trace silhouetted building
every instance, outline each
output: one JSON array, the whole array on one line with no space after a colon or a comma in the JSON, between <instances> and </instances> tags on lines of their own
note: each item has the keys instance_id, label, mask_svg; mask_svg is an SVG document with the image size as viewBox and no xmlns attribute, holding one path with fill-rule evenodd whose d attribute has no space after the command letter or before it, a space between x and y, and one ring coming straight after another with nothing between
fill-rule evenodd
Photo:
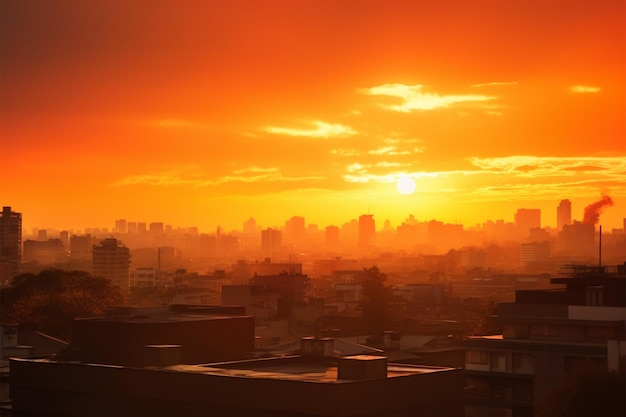
<instances>
[{"instance_id":1,"label":"silhouetted building","mask_svg":"<svg viewBox=\"0 0 626 417\"><path fill-rule=\"evenodd\" d=\"M339 228L336 226L327 226L325 230L325 243L331 245L335 245L339 243Z\"/></svg>"},{"instance_id":2,"label":"silhouetted building","mask_svg":"<svg viewBox=\"0 0 626 417\"><path fill-rule=\"evenodd\" d=\"M5 285L15 276L19 274L20 270L21 256L22 230L22 217L21 213L12 211L10 206L4 206L0 218L0 285Z\"/></svg>"},{"instance_id":3,"label":"silhouetted building","mask_svg":"<svg viewBox=\"0 0 626 417\"><path fill-rule=\"evenodd\" d=\"M205 306L172 305L156 307L122 307L110 310L107 317L76 319L73 323L71 348L76 356L70 359L88 363L92 363L139 367L144 366L146 359L145 346L150 345L180 345L180 363L191 364L227 360L241 359L254 349L254 321L252 316L246 315L243 307L235 306Z\"/></svg>"},{"instance_id":4,"label":"silhouetted building","mask_svg":"<svg viewBox=\"0 0 626 417\"><path fill-rule=\"evenodd\" d=\"M553 278L551 283L564 285L564 288L545 290L522 290L516 292L515 302L499 304L497 310L498 319L502 324L503 334L496 336L475 336L466 341L466 417L505 415L513 417L522 416L532 416L536 405L540 403L548 391L563 380L568 372L585 363L591 363L615 370L624 365L626 310L626 264L611 267L575 266L567 277Z\"/></svg>"},{"instance_id":5,"label":"silhouetted building","mask_svg":"<svg viewBox=\"0 0 626 417\"><path fill-rule=\"evenodd\" d=\"M519 208L515 214L514 219L514 223L515 225L523 236L527 236L530 229L541 228L541 213L540 209L531 209Z\"/></svg>"},{"instance_id":6,"label":"silhouetted building","mask_svg":"<svg viewBox=\"0 0 626 417\"><path fill-rule=\"evenodd\" d=\"M281 231L272 228L268 228L261 232L261 248L263 253L267 255L273 254L279 251L282 245L282 235Z\"/></svg>"},{"instance_id":7,"label":"silhouetted building","mask_svg":"<svg viewBox=\"0 0 626 417\"><path fill-rule=\"evenodd\" d=\"M89 235L72 235L70 238L70 257L74 259L80 259L91 258L91 254L93 245L93 241L92 236L88 234Z\"/></svg>"},{"instance_id":8,"label":"silhouetted building","mask_svg":"<svg viewBox=\"0 0 626 417\"><path fill-rule=\"evenodd\" d=\"M92 250L93 262L93 271L94 275L104 277L110 279L114 285L118 286L124 294L128 294L130 290L130 250L115 238L109 238L104 240L98 245L94 245Z\"/></svg>"},{"instance_id":9,"label":"silhouetted building","mask_svg":"<svg viewBox=\"0 0 626 417\"><path fill-rule=\"evenodd\" d=\"M285 224L285 241L288 243L300 243L303 239L305 235L306 228L305 227L305 221L304 217L299 216L295 216L287 220Z\"/></svg>"},{"instance_id":10,"label":"silhouetted building","mask_svg":"<svg viewBox=\"0 0 626 417\"><path fill-rule=\"evenodd\" d=\"M366 215L362 215L359 217L358 228L358 243L360 247L370 247L374 246L376 237L375 222L372 215L368 214Z\"/></svg>"},{"instance_id":11,"label":"silhouetted building","mask_svg":"<svg viewBox=\"0 0 626 417\"><path fill-rule=\"evenodd\" d=\"M550 244L547 240L542 242L538 242L522 243L521 245L520 262L522 269L528 270L529 269L538 268L541 266L547 266L550 260L551 253Z\"/></svg>"},{"instance_id":12,"label":"silhouetted building","mask_svg":"<svg viewBox=\"0 0 626 417\"><path fill-rule=\"evenodd\" d=\"M286 274L259 276L256 276L251 279L251 284L263 287L266 289L278 292L280 296L278 300L277 311L279 317L289 317L291 314L291 310L294 305L301 305L304 303L305 293L310 284L309 277L300 273L290 274Z\"/></svg>"},{"instance_id":13,"label":"silhouetted building","mask_svg":"<svg viewBox=\"0 0 626 417\"><path fill-rule=\"evenodd\" d=\"M558 235L557 240L558 248L562 255L578 258L593 258L597 253L595 245L595 226L590 223L583 223L575 221L572 225L564 225L563 229Z\"/></svg>"},{"instance_id":14,"label":"silhouetted building","mask_svg":"<svg viewBox=\"0 0 626 417\"><path fill-rule=\"evenodd\" d=\"M61 239L49 239L45 241L33 240L28 240L24 241L23 252L23 262L32 262L40 264L50 264L64 261L66 257L66 250Z\"/></svg>"},{"instance_id":15,"label":"silhouetted building","mask_svg":"<svg viewBox=\"0 0 626 417\"><path fill-rule=\"evenodd\" d=\"M162 235L164 232L164 224L161 222L154 222L149 224L149 232L153 235Z\"/></svg>"},{"instance_id":16,"label":"silhouetted building","mask_svg":"<svg viewBox=\"0 0 626 417\"><path fill-rule=\"evenodd\" d=\"M128 228L127 227L127 221L124 219L119 219L115 221L115 233L121 233L119 234L127 233Z\"/></svg>"},{"instance_id":17,"label":"silhouetted building","mask_svg":"<svg viewBox=\"0 0 626 417\"><path fill-rule=\"evenodd\" d=\"M565 225L569 225L572 223L571 210L571 200L565 199L560 201L559 205L557 207L557 231L561 231Z\"/></svg>"},{"instance_id":18,"label":"silhouetted building","mask_svg":"<svg viewBox=\"0 0 626 417\"><path fill-rule=\"evenodd\" d=\"M166 417L181 415L192 417L206 416L289 417L360 417L404 417L421 415L433 417L463 417L463 372L459 369L389 363L386 357L372 355L334 356L334 339L302 338L301 354L279 358L268 358L193 365L181 364L179 357L180 346L165 345L145 346L145 356L154 358L145 368L113 367L109 366L41 360L16 359L11 362L11 378L14 412L24 413L88 417L104 415L114 415L120 417L143 415ZM225 342L225 338L215 338L212 343L218 345Z\"/></svg>"}]
</instances>

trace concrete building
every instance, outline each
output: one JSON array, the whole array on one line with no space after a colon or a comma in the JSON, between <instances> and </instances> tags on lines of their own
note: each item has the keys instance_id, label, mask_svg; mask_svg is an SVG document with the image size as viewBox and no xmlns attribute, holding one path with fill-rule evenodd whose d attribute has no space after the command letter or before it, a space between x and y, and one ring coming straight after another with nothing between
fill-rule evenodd
<instances>
[{"instance_id":1,"label":"concrete building","mask_svg":"<svg viewBox=\"0 0 626 417\"><path fill-rule=\"evenodd\" d=\"M557 207L557 230L559 231L563 230L563 227L572 223L571 208L571 200L565 199L560 201L559 205Z\"/></svg>"},{"instance_id":2,"label":"concrete building","mask_svg":"<svg viewBox=\"0 0 626 417\"><path fill-rule=\"evenodd\" d=\"M358 245L361 247L371 247L375 245L376 232L375 227L375 222L372 215L368 214L366 215L360 215L358 223Z\"/></svg>"},{"instance_id":3,"label":"concrete building","mask_svg":"<svg viewBox=\"0 0 626 417\"><path fill-rule=\"evenodd\" d=\"M272 228L268 228L261 232L261 248L262 252L266 255L271 255L275 253L279 252L282 245L282 235L281 231Z\"/></svg>"},{"instance_id":4,"label":"concrete building","mask_svg":"<svg viewBox=\"0 0 626 417\"><path fill-rule=\"evenodd\" d=\"M513 417L532 416L549 389L560 383L567 373L584 363L593 363L612 369L623 369L626 319L626 264L612 267L573 267L570 276L552 279L553 284L563 285L561 289L517 291L515 302L499 304L497 314L503 328L503 335L473 337L466 341L466 417L496 416Z\"/></svg>"},{"instance_id":5,"label":"concrete building","mask_svg":"<svg viewBox=\"0 0 626 417\"><path fill-rule=\"evenodd\" d=\"M432 417L461 417L463 413L462 389L463 373L460 369L388 363L386 357L369 355L333 357L333 339L302 338L302 355L279 358L270 358L190 365L178 361L179 346L148 346L145 351L154 351L153 359L141 367L124 367L85 363L16 359L11 362L11 389L14 411L21 412L83 417L109 415L121 417L143 415L158 417L184 416L188 417L203 416L295 417L340 416L398 417L422 415Z\"/></svg>"},{"instance_id":6,"label":"concrete building","mask_svg":"<svg viewBox=\"0 0 626 417\"><path fill-rule=\"evenodd\" d=\"M22 217L21 213L12 211L10 206L4 206L0 218L0 285L6 285L14 276L18 275L20 271L22 235Z\"/></svg>"},{"instance_id":7,"label":"concrete building","mask_svg":"<svg viewBox=\"0 0 626 417\"><path fill-rule=\"evenodd\" d=\"M67 257L65 247L61 239L49 239L44 241L34 240L25 240L23 247L23 262L27 263L31 262L39 264L51 264L64 261Z\"/></svg>"},{"instance_id":8,"label":"concrete building","mask_svg":"<svg viewBox=\"0 0 626 417\"><path fill-rule=\"evenodd\" d=\"M130 252L128 248L124 246L121 242L114 238L109 238L104 240L98 245L94 245L92 250L93 260L93 275L100 276L110 279L114 285L118 286L124 294L128 294L130 290Z\"/></svg>"},{"instance_id":9,"label":"concrete building","mask_svg":"<svg viewBox=\"0 0 626 417\"><path fill-rule=\"evenodd\" d=\"M514 218L514 223L523 237L527 237L530 229L541 228L541 213L540 209L531 209L521 208L516 211Z\"/></svg>"},{"instance_id":10,"label":"concrete building","mask_svg":"<svg viewBox=\"0 0 626 417\"><path fill-rule=\"evenodd\" d=\"M254 321L252 316L246 315L243 306L215 306L169 305L160 307L122 307L110 310L107 316L103 317L73 320L71 351L75 352L69 359L84 362L136 367L144 365L146 345L181 345L178 355L183 363L190 364L239 359L244 357L254 349Z\"/></svg>"}]
</instances>

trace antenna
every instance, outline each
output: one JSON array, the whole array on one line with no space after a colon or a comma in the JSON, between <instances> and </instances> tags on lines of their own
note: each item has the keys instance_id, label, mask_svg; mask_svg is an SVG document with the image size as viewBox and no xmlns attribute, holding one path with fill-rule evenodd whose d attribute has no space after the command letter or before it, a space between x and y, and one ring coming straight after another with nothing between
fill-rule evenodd
<instances>
[{"instance_id":1,"label":"antenna","mask_svg":"<svg viewBox=\"0 0 626 417\"><path fill-rule=\"evenodd\" d=\"M602 264L602 227L600 224L599 229L599 267L601 270Z\"/></svg>"}]
</instances>

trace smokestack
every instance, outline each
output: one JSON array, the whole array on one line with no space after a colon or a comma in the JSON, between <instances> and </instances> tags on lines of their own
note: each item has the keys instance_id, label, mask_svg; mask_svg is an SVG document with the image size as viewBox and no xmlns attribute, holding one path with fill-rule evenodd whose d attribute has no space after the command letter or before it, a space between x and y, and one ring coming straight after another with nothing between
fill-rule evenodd
<instances>
[{"instance_id":1,"label":"smokestack","mask_svg":"<svg viewBox=\"0 0 626 417\"><path fill-rule=\"evenodd\" d=\"M584 217L582 223L594 225L598 223L600 214L601 214L605 207L614 205L612 199L607 195L603 195L600 200L587 206L584 211Z\"/></svg>"}]
</instances>

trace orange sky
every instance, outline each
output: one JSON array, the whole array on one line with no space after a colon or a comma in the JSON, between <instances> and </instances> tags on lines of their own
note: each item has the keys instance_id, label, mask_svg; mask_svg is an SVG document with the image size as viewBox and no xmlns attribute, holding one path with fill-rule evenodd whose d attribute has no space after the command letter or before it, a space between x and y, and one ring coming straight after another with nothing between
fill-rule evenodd
<instances>
[{"instance_id":1,"label":"orange sky","mask_svg":"<svg viewBox=\"0 0 626 417\"><path fill-rule=\"evenodd\" d=\"M574 219L582 219L584 207L607 193L616 202L600 218L605 227L620 227L626 214L626 8L624 0L413 1L321 0L174 1L106 0L2 0L0 201L23 213L25 226L65 228L111 227L117 218L212 230L218 225L237 229L251 215L263 226L282 225L285 219L296 214L322 226L346 222L370 210L380 226L388 218L395 227L411 213L419 220L436 219L473 225L491 219L512 220L516 208L542 208L542 224L554 227L558 200L572 199ZM417 192L401 196L394 182L403 175L414 178Z\"/></svg>"}]
</instances>

